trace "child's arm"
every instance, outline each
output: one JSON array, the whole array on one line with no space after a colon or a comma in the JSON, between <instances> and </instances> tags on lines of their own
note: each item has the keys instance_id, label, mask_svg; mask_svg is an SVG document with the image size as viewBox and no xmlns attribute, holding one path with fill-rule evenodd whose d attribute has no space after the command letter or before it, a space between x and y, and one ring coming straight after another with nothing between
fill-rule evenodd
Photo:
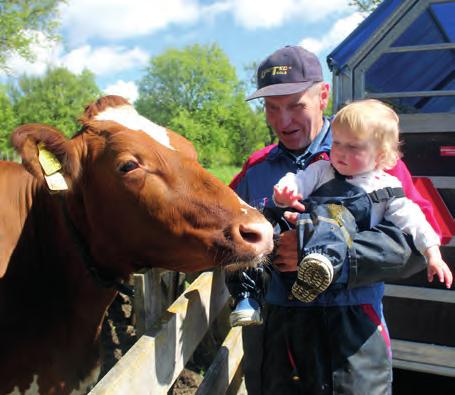
<instances>
[{"instance_id":1,"label":"child's arm","mask_svg":"<svg viewBox=\"0 0 455 395\"><path fill-rule=\"evenodd\" d=\"M440 228L436 219L433 208L431 202L423 198L419 192L414 185L412 179L411 175L408 169L403 161L399 160L395 167L385 171L389 174L396 177L401 183L406 196L409 199L418 205L424 214L427 220L438 235L441 238L441 233Z\"/></svg>"},{"instance_id":2,"label":"child's arm","mask_svg":"<svg viewBox=\"0 0 455 395\"><path fill-rule=\"evenodd\" d=\"M388 202L385 214L385 218L397 226L404 232L411 235L416 247L426 258L428 266L427 271L428 281L431 282L436 274L441 282L445 282L448 289L452 286L453 276L449 268L442 258L439 247L440 243L439 237L432 227L427 221L424 214L418 205L405 197L403 198L395 198Z\"/></svg>"},{"instance_id":3,"label":"child's arm","mask_svg":"<svg viewBox=\"0 0 455 395\"><path fill-rule=\"evenodd\" d=\"M444 261L441 256L439 246L435 245L434 246L427 248L424 253L428 263L427 272L428 281L432 282L435 274L438 276L440 282L445 282L447 288L451 287L453 279L453 275L448 266Z\"/></svg>"},{"instance_id":4,"label":"child's arm","mask_svg":"<svg viewBox=\"0 0 455 395\"><path fill-rule=\"evenodd\" d=\"M298 193L292 189L292 186L283 186L279 183L274 186L273 195L273 199L275 203L278 207L291 207L296 209L300 211L305 211L305 207L299 200L303 199L303 195Z\"/></svg>"},{"instance_id":5,"label":"child's arm","mask_svg":"<svg viewBox=\"0 0 455 395\"><path fill-rule=\"evenodd\" d=\"M273 201L277 207L291 207L300 211L305 211L305 206L298 201L306 198L319 186L333 178L333 170L329 162L324 160L321 160L311 164L305 170L299 170L295 173L290 172L280 179L274 187L273 196Z\"/></svg>"}]
</instances>

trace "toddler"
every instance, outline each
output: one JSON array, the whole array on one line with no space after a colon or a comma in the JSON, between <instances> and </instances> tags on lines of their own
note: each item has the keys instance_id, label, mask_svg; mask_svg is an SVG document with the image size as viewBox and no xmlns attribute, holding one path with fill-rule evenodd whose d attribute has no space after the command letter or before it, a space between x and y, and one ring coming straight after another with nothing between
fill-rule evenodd
<instances>
[{"instance_id":1,"label":"toddler","mask_svg":"<svg viewBox=\"0 0 455 395\"><path fill-rule=\"evenodd\" d=\"M333 142L329 161L321 160L296 173L288 173L275 185L273 198L277 207L291 207L300 211L307 210L298 217L308 229L304 231L305 237L301 241L303 253L298 269L297 279L292 288L293 296L303 302L310 302L329 287L341 270L342 264L349 253L349 247L356 231L375 226L384 218L411 236L417 249L424 255L427 261L427 277L430 282L435 275L450 288L452 283L452 273L441 257L439 237L427 221L420 207L404 196L401 183L396 177L387 174L384 170L395 165L399 157L399 118L393 110L378 100L369 99L350 103L337 113L332 123Z\"/></svg>"}]
</instances>

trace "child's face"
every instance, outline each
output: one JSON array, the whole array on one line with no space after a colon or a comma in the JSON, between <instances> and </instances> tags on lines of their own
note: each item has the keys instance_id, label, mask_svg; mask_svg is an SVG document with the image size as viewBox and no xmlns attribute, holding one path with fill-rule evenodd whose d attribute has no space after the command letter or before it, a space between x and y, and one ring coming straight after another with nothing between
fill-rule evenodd
<instances>
[{"instance_id":1,"label":"child's face","mask_svg":"<svg viewBox=\"0 0 455 395\"><path fill-rule=\"evenodd\" d=\"M366 139L357 137L353 135L350 129L342 127L333 128L333 142L330 156L332 165L341 174L347 176L353 176L365 173L375 169L377 165L379 157L378 149L373 141Z\"/></svg>"}]
</instances>

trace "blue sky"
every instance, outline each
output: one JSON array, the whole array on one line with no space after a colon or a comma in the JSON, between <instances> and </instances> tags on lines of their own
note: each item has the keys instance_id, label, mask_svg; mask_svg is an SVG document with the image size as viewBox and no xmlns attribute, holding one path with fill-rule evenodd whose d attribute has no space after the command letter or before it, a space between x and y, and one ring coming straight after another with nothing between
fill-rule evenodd
<instances>
[{"instance_id":1,"label":"blue sky","mask_svg":"<svg viewBox=\"0 0 455 395\"><path fill-rule=\"evenodd\" d=\"M335 47L362 21L363 17L347 0L147 0L69 0L61 9L61 32L64 38L61 44L49 44L44 40L34 49L38 59L31 65L18 58L10 58L9 65L16 75L25 74L40 75L45 72L47 65L63 65L78 74L85 67L95 73L98 86L107 93L121 94L133 101L137 98L137 82L141 77L150 57L158 55L170 47L179 48L196 43L218 43L236 68L239 78L245 78L244 66L254 61L258 62L275 50L285 45L302 45L318 54L323 62L325 77L330 82L331 78L325 62L326 55Z\"/></svg>"}]
</instances>

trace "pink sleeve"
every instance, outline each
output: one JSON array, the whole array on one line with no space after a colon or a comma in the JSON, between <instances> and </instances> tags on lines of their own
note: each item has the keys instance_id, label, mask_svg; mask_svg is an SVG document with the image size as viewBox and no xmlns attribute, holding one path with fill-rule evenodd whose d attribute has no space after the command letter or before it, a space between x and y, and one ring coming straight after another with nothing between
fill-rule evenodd
<instances>
[{"instance_id":1,"label":"pink sleeve","mask_svg":"<svg viewBox=\"0 0 455 395\"><path fill-rule=\"evenodd\" d=\"M253 153L247 160L243 165L241 170L238 174L234 176L233 180L230 182L229 186L234 190L239 184L245 175L248 169L256 164L257 164L266 159L270 151L275 148L277 144L272 144L265 147Z\"/></svg>"},{"instance_id":2,"label":"pink sleeve","mask_svg":"<svg viewBox=\"0 0 455 395\"><path fill-rule=\"evenodd\" d=\"M407 167L403 161L399 160L394 168L387 170L386 172L394 176L400 180L402 184L404 192L406 196L420 207L424 214L427 220L441 239L442 234L440 227L437 221L435 216L433 207L431 202L422 197L422 196L413 184L412 177Z\"/></svg>"}]
</instances>

